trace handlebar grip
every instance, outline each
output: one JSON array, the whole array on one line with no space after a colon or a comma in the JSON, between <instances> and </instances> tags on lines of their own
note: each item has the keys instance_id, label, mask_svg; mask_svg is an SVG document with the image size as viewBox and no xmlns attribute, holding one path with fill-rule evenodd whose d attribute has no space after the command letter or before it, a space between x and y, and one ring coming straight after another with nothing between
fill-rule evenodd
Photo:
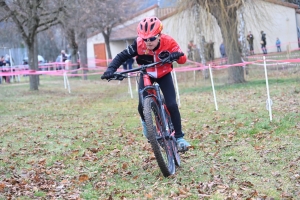
<instances>
[{"instance_id":1,"label":"handlebar grip","mask_svg":"<svg viewBox=\"0 0 300 200\"><path fill-rule=\"evenodd\" d=\"M185 54L181 52L180 55L181 56L183 56Z\"/></svg>"},{"instance_id":2,"label":"handlebar grip","mask_svg":"<svg viewBox=\"0 0 300 200\"><path fill-rule=\"evenodd\" d=\"M117 80L121 81L128 76L124 75L126 74L121 74L117 72L116 73L115 71L113 80Z\"/></svg>"}]
</instances>

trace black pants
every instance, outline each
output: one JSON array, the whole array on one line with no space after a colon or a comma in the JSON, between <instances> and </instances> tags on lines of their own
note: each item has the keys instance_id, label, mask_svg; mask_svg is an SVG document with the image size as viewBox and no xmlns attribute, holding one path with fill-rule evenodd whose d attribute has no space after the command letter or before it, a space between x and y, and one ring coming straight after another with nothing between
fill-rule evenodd
<instances>
[{"instance_id":1,"label":"black pants","mask_svg":"<svg viewBox=\"0 0 300 200\"><path fill-rule=\"evenodd\" d=\"M266 43L264 41L261 45L261 48L264 54L267 54Z\"/></svg>"},{"instance_id":2,"label":"black pants","mask_svg":"<svg viewBox=\"0 0 300 200\"><path fill-rule=\"evenodd\" d=\"M253 43L249 43L250 49L250 51L253 51L254 50L253 45Z\"/></svg>"},{"instance_id":3,"label":"black pants","mask_svg":"<svg viewBox=\"0 0 300 200\"><path fill-rule=\"evenodd\" d=\"M281 52L281 47L279 46L277 46L277 52Z\"/></svg>"},{"instance_id":4,"label":"black pants","mask_svg":"<svg viewBox=\"0 0 300 200\"><path fill-rule=\"evenodd\" d=\"M175 136L176 138L183 137L184 135L182 131L181 122L181 118L178 106L176 100L176 95L171 73L168 73L168 74L160 78L154 79L156 78L151 78L151 82L157 82L160 86L162 92L164 96L165 101L167 108L170 113L172 122L173 122L174 127L175 131ZM144 118L142 104L141 100L139 95L139 98L138 111L143 121L144 121ZM144 88L144 83L143 78L144 77L140 76L139 85L139 91ZM144 96L148 95L144 92L143 96Z\"/></svg>"}]
</instances>

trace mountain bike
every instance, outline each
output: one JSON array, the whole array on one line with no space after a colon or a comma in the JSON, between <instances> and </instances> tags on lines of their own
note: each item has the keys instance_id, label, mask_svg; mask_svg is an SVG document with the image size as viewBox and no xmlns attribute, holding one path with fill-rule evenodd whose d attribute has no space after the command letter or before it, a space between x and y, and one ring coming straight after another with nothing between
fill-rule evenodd
<instances>
[{"instance_id":1,"label":"mountain bike","mask_svg":"<svg viewBox=\"0 0 300 200\"><path fill-rule=\"evenodd\" d=\"M139 91L140 98L142 99L143 111L145 119L147 130L147 137L148 141L151 145L153 151L159 167L162 173L166 177L175 174L175 168L180 166L180 157L176 142L175 133L174 127L171 120L170 114L165 104L164 100L163 95L160 90L160 87L158 83L151 83L149 75L145 69L153 67L157 65L157 67L166 63L171 63L170 59L169 57L160 61L145 65L141 65L140 67L120 72L115 72L114 77L107 80L117 80L121 81L125 78L131 77L127 74L134 72L138 72L143 77L144 83L145 88ZM145 91L147 94L146 96L142 96Z\"/></svg>"}]
</instances>

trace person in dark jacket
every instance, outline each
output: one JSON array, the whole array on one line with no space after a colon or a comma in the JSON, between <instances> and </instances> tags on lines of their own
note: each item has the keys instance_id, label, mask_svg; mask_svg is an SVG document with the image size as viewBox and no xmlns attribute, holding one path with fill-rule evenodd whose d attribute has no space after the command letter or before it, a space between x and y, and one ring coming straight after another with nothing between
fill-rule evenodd
<instances>
[{"instance_id":1,"label":"person in dark jacket","mask_svg":"<svg viewBox=\"0 0 300 200\"><path fill-rule=\"evenodd\" d=\"M251 32L250 30L249 33L247 36L247 40L249 44L250 51L250 55L254 55L254 50L253 43L254 37L252 33Z\"/></svg>"},{"instance_id":2,"label":"person in dark jacket","mask_svg":"<svg viewBox=\"0 0 300 200\"><path fill-rule=\"evenodd\" d=\"M222 58L225 58L226 57L226 53L224 43L222 42L220 46L220 53Z\"/></svg>"},{"instance_id":3,"label":"person in dark jacket","mask_svg":"<svg viewBox=\"0 0 300 200\"><path fill-rule=\"evenodd\" d=\"M125 70L129 69L133 69L132 68L134 61L134 59L133 58L129 58L129 59L125 61L122 65L123 65L123 69Z\"/></svg>"},{"instance_id":4,"label":"person in dark jacket","mask_svg":"<svg viewBox=\"0 0 300 200\"><path fill-rule=\"evenodd\" d=\"M265 35L264 31L261 31L261 48L264 54L267 54L266 43L267 45L266 38L266 33Z\"/></svg>"},{"instance_id":5,"label":"person in dark jacket","mask_svg":"<svg viewBox=\"0 0 300 200\"><path fill-rule=\"evenodd\" d=\"M223 64L223 62L226 62L226 58L225 60L226 56L225 46L223 42L222 42L219 49L220 50L221 58L221 64Z\"/></svg>"}]
</instances>

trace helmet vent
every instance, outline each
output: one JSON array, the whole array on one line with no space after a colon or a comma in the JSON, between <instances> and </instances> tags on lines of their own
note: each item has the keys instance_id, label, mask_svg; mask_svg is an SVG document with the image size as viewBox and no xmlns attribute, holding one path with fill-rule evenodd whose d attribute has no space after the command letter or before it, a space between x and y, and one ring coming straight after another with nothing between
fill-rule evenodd
<instances>
[{"instance_id":1,"label":"helmet vent","mask_svg":"<svg viewBox=\"0 0 300 200\"><path fill-rule=\"evenodd\" d=\"M150 30L154 30L153 29L155 25L156 24L151 24Z\"/></svg>"},{"instance_id":2,"label":"helmet vent","mask_svg":"<svg viewBox=\"0 0 300 200\"><path fill-rule=\"evenodd\" d=\"M145 31L147 31L148 27L148 23L146 21L145 26Z\"/></svg>"}]
</instances>

